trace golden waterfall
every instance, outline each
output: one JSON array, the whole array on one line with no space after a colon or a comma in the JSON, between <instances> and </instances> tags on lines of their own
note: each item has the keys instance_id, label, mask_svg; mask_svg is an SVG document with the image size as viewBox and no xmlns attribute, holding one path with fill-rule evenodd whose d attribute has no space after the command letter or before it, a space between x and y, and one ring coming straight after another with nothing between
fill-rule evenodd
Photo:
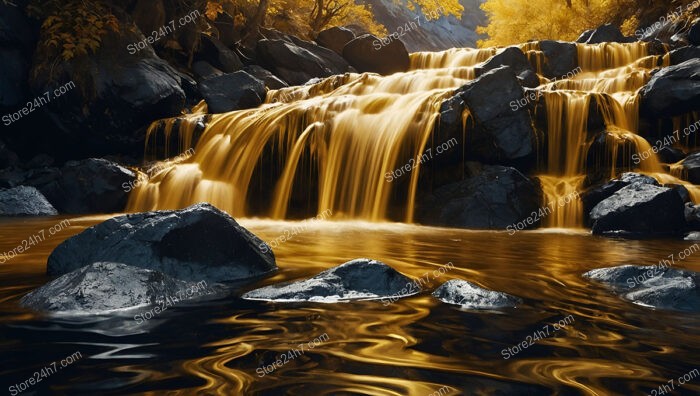
<instances>
[{"instance_id":1,"label":"golden waterfall","mask_svg":"<svg viewBox=\"0 0 700 396\"><path fill-rule=\"evenodd\" d=\"M334 218L354 218L378 221L392 218L412 222L420 170L419 163L403 182L387 182L384 175L402 166L411 158L418 158L433 143L431 134L438 119L440 103L456 89L475 78L475 66L493 56L498 48L480 49L456 49L440 52L411 54L411 71L384 77L373 74L349 74L331 77L314 84L268 92L265 103L259 108L212 115L196 146L193 156L155 175L132 193L128 210L133 211L181 208L200 201L207 201L235 216L260 214L279 219L295 216L287 212L291 202L304 202L307 210L319 213L329 210ZM586 172L586 153L593 140L588 131L587 120L591 105L597 105L605 119L611 178L621 171L616 166L619 160L626 161L632 170L631 153L620 151L630 141L636 153L650 149L649 143L638 135L639 89L648 82L652 66L669 57L649 56L646 43L578 45L580 68L576 74L552 81L539 76L548 119L546 163L539 172L546 203L581 190ZM575 200L544 220L549 227L581 227L583 218L581 200ZM204 114L202 108L179 123L180 147L190 145L197 120ZM641 170L666 183L685 183L663 172L657 158L651 158L641 164ZM520 46L540 74L542 69L543 55L536 42ZM389 216L390 203L401 196L402 214ZM173 121L166 121L165 130L168 137L173 127ZM146 144L158 144L153 137ZM700 198L692 185L694 198Z\"/></svg>"}]
</instances>

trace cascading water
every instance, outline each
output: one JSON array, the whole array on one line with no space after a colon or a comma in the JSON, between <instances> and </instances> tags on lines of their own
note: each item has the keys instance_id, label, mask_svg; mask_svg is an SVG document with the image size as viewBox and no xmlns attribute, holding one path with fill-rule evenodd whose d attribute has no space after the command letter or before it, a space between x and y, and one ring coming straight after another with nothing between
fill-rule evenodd
<instances>
[{"instance_id":1,"label":"cascading water","mask_svg":"<svg viewBox=\"0 0 700 396\"><path fill-rule=\"evenodd\" d=\"M373 74L349 74L327 78L316 84L268 92L265 103L260 108L213 115L201 135L192 157L156 175L130 196L129 211L180 208L201 201L207 201L237 217L259 213L278 219L290 217L289 210L292 202L305 202L309 210L319 213L330 210L334 218L356 218L377 221L388 219L390 203L397 195L403 198L401 220L412 222L421 164L408 175L406 183L388 183L384 175L402 166L409 158L419 158L431 141L441 102L455 90L476 77L475 66L497 53L498 48L481 49L456 49L434 53L415 53L411 55L411 71L384 77ZM580 68L567 78L552 81L540 76L542 97L547 113L546 163L539 174L545 196L545 204L581 190L587 170L586 154L593 140L586 122L592 106L598 106L606 125L606 160L612 178L621 170L617 164L622 161L625 169L633 169L630 155L651 149L649 143L638 135L639 89L649 81L651 68L661 62L668 63L668 56L649 56L646 43L578 45ZM582 204L576 199L545 220L548 227L579 227L583 225ZM697 188L664 172L654 154L638 168L663 182L687 185L694 199L700 199ZM180 147L190 144L203 111L199 111L179 123ZM536 42L520 46L540 74L543 56ZM166 137L175 126L174 121L165 121ZM163 144L149 138L147 144Z\"/></svg>"}]
</instances>

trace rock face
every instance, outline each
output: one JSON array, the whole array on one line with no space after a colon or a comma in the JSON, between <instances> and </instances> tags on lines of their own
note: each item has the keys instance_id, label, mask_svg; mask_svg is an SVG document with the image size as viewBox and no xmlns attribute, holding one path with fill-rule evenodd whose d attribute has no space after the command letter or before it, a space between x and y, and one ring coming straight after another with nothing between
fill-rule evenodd
<instances>
[{"instance_id":1,"label":"rock face","mask_svg":"<svg viewBox=\"0 0 700 396\"><path fill-rule=\"evenodd\" d=\"M21 299L21 305L39 311L67 314L96 314L157 304L164 304L168 299L177 302L189 300L223 291L224 287L217 284L209 285L205 282L187 282L175 279L160 272L117 263L105 262L98 262L70 272L31 292Z\"/></svg>"},{"instance_id":2,"label":"rock face","mask_svg":"<svg viewBox=\"0 0 700 396\"><path fill-rule=\"evenodd\" d=\"M576 44L572 43L549 40L539 41L539 46L545 57L545 62L542 70L545 77L550 78L561 78L574 70L578 67L578 52Z\"/></svg>"},{"instance_id":3,"label":"rock face","mask_svg":"<svg viewBox=\"0 0 700 396\"><path fill-rule=\"evenodd\" d=\"M463 113L467 108L471 116L467 122L473 122L473 129L470 125L466 146L470 158L488 163L509 164L520 164L531 162L536 152L536 140L529 112L526 106L517 105L525 101L524 92L510 66L502 66L486 73L457 90L453 97L444 101L441 107L440 121L436 134L437 141L447 141L452 138L462 141L463 131Z\"/></svg>"},{"instance_id":4,"label":"rock face","mask_svg":"<svg viewBox=\"0 0 700 396\"><path fill-rule=\"evenodd\" d=\"M649 112L653 116L660 117L673 117L697 110L700 102L700 59L694 58L679 64L665 68L655 74L642 90L642 108Z\"/></svg>"},{"instance_id":5,"label":"rock face","mask_svg":"<svg viewBox=\"0 0 700 396\"><path fill-rule=\"evenodd\" d=\"M221 113L244 109L257 107L264 101L266 93L265 84L258 79L243 71L239 71L234 73L212 77L203 81L200 85L200 90L207 103L210 113Z\"/></svg>"},{"instance_id":6,"label":"rock face","mask_svg":"<svg viewBox=\"0 0 700 396\"><path fill-rule=\"evenodd\" d=\"M429 197L419 200L418 221L423 224L446 226L473 229L497 229L504 230L510 225L517 223L526 219L542 205L542 191L538 184L530 180L516 169L499 166L487 166L474 176L463 181L447 185L438 189Z\"/></svg>"},{"instance_id":7,"label":"rock face","mask_svg":"<svg viewBox=\"0 0 700 396\"><path fill-rule=\"evenodd\" d=\"M594 44L598 44L606 42L617 42L622 43L631 42L634 40L625 37L617 26L610 24L606 24L596 29L585 31L576 41L577 43Z\"/></svg>"},{"instance_id":8,"label":"rock face","mask_svg":"<svg viewBox=\"0 0 700 396\"><path fill-rule=\"evenodd\" d=\"M0 216L43 216L56 215L57 211L37 189L33 187L22 186L9 189L0 189Z\"/></svg>"},{"instance_id":9,"label":"rock face","mask_svg":"<svg viewBox=\"0 0 700 396\"><path fill-rule=\"evenodd\" d=\"M282 89L280 88L288 87L288 84L283 81L266 69L257 65L250 65L243 68L247 73L264 82L265 86L272 90Z\"/></svg>"},{"instance_id":10,"label":"rock face","mask_svg":"<svg viewBox=\"0 0 700 396\"><path fill-rule=\"evenodd\" d=\"M683 167L683 176L689 181L695 184L700 184L700 152L697 152L690 155L681 162L681 164Z\"/></svg>"},{"instance_id":11,"label":"rock face","mask_svg":"<svg viewBox=\"0 0 700 396\"><path fill-rule=\"evenodd\" d=\"M670 65L677 65L692 59L700 58L700 47L694 46L687 46L674 50L669 53L670 61Z\"/></svg>"},{"instance_id":12,"label":"rock face","mask_svg":"<svg viewBox=\"0 0 700 396\"><path fill-rule=\"evenodd\" d=\"M202 60L206 60L215 67L225 73L232 73L241 69L243 65L239 57L216 38L202 33L201 38L201 48L198 55Z\"/></svg>"},{"instance_id":13,"label":"rock face","mask_svg":"<svg viewBox=\"0 0 700 396\"><path fill-rule=\"evenodd\" d=\"M372 72L384 75L388 75L399 72L404 72L408 70L410 66L409 54L404 45L399 39L391 36L381 39L371 34L367 34L356 38L348 43L343 50L343 57L348 60L351 65L360 72Z\"/></svg>"},{"instance_id":14,"label":"rock face","mask_svg":"<svg viewBox=\"0 0 700 396\"><path fill-rule=\"evenodd\" d=\"M417 293L420 289L413 280L403 275L387 265L378 261L369 259L356 259L322 272L315 276L305 280L284 284L268 286L245 293L242 298L252 300L274 301L287 302L293 301L336 302L345 300L368 299L377 299L390 296L401 297Z\"/></svg>"},{"instance_id":15,"label":"rock face","mask_svg":"<svg viewBox=\"0 0 700 396\"><path fill-rule=\"evenodd\" d=\"M625 299L644 306L661 309L689 311L696 312L700 311L700 289L698 285L700 275L696 272L674 269L664 264L650 266L638 266L628 265L597 269L585 273L584 277L600 282L611 288L614 293Z\"/></svg>"},{"instance_id":16,"label":"rock face","mask_svg":"<svg viewBox=\"0 0 700 396\"><path fill-rule=\"evenodd\" d=\"M512 308L521 303L521 299L505 293L490 290L482 288L472 283L463 280L453 279L445 283L435 290L432 295L441 301L450 304L460 305L464 309L495 309Z\"/></svg>"},{"instance_id":17,"label":"rock face","mask_svg":"<svg viewBox=\"0 0 700 396\"><path fill-rule=\"evenodd\" d=\"M34 92L52 92L64 84L73 83L72 88L58 98L53 98L46 108L66 136L75 140L80 149L87 151L90 156L142 151L143 132L138 130L156 119L179 115L185 103L185 95L178 72L165 61L157 56L149 45L139 52L133 45L146 39L138 30L134 31L126 22L119 25L119 32L108 31L95 54L64 60L55 53L55 47L40 42L34 57L33 71L30 86Z\"/></svg>"},{"instance_id":18,"label":"rock face","mask_svg":"<svg viewBox=\"0 0 700 396\"><path fill-rule=\"evenodd\" d=\"M700 46L700 19L696 19L693 23L689 31L688 32L688 38L689 42L695 46Z\"/></svg>"},{"instance_id":19,"label":"rock face","mask_svg":"<svg viewBox=\"0 0 700 396\"><path fill-rule=\"evenodd\" d=\"M73 161L66 163L56 178L43 185L39 179L34 184L47 198L59 212L74 214L101 213L111 213L120 212L125 209L128 197L126 187L136 179L135 173L119 165L104 159L92 158L81 161Z\"/></svg>"},{"instance_id":20,"label":"rock face","mask_svg":"<svg viewBox=\"0 0 700 396\"><path fill-rule=\"evenodd\" d=\"M655 186L650 184L635 183L619 190L609 198L604 200L594 207L590 214L590 218L593 223L592 229L594 234L612 234L617 233L639 235L674 235L682 232L685 226L684 205L679 193L669 188Z\"/></svg>"},{"instance_id":21,"label":"rock face","mask_svg":"<svg viewBox=\"0 0 700 396\"><path fill-rule=\"evenodd\" d=\"M319 33L316 39L317 44L330 49L341 55L346 44L355 39L355 35L351 30L341 27L334 26Z\"/></svg>"},{"instance_id":22,"label":"rock face","mask_svg":"<svg viewBox=\"0 0 700 396\"><path fill-rule=\"evenodd\" d=\"M259 40L257 44L256 53L265 64L261 64L290 85L302 85L313 78L321 78L344 73L350 71L350 67L346 60L332 50L317 45L294 37L272 32L267 35L277 38Z\"/></svg>"},{"instance_id":23,"label":"rock face","mask_svg":"<svg viewBox=\"0 0 700 396\"><path fill-rule=\"evenodd\" d=\"M264 275L276 269L274 257L270 249L258 238L240 225L227 214L208 204L201 203L179 211L159 211L118 216L89 228L59 245L48 258L47 275L62 275L95 262L106 261L118 262L143 268L160 271L177 279L197 281L235 281Z\"/></svg>"}]
</instances>

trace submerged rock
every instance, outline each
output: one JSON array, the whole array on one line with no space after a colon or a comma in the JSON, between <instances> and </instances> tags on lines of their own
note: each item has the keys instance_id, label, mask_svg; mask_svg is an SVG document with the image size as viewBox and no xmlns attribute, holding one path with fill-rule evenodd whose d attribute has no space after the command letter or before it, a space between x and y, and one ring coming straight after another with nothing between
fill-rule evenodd
<instances>
[{"instance_id":1,"label":"submerged rock","mask_svg":"<svg viewBox=\"0 0 700 396\"><path fill-rule=\"evenodd\" d=\"M700 289L698 285L700 274L695 272L675 269L669 267L670 263L651 266L640 266L626 265L592 270L584 274L584 277L603 283L619 296L636 304L660 309L679 310L696 312L700 311Z\"/></svg>"},{"instance_id":2,"label":"submerged rock","mask_svg":"<svg viewBox=\"0 0 700 396\"><path fill-rule=\"evenodd\" d=\"M689 112L697 111L700 100L700 59L694 58L679 64L665 68L656 73L641 91L642 98L641 107L654 117L670 117L682 115Z\"/></svg>"},{"instance_id":3,"label":"submerged rock","mask_svg":"<svg viewBox=\"0 0 700 396\"><path fill-rule=\"evenodd\" d=\"M33 187L22 186L9 189L0 189L0 216L41 216L56 215L57 211L39 191Z\"/></svg>"},{"instance_id":4,"label":"submerged rock","mask_svg":"<svg viewBox=\"0 0 700 396\"><path fill-rule=\"evenodd\" d=\"M375 260L362 258L350 261L336 267L326 270L311 278L304 280L288 283L268 286L245 293L242 298L250 300L277 301L281 302L302 301L325 302L335 302L347 300L357 300L378 299L384 297L403 297L421 291L414 281L385 264Z\"/></svg>"},{"instance_id":5,"label":"submerged rock","mask_svg":"<svg viewBox=\"0 0 700 396\"><path fill-rule=\"evenodd\" d=\"M58 313L87 314L109 313L111 311L138 307L169 302L180 302L222 292L226 289L220 284L208 284L203 281L197 283L178 280L157 271L140 268L119 263L105 262L98 262L66 274L31 292L22 298L20 302L23 306L36 310Z\"/></svg>"},{"instance_id":6,"label":"submerged rock","mask_svg":"<svg viewBox=\"0 0 700 396\"><path fill-rule=\"evenodd\" d=\"M594 207L590 214L590 218L593 223L592 229L594 234L669 235L681 234L685 226L684 203L677 191L672 189L648 184L634 183L620 190Z\"/></svg>"},{"instance_id":7,"label":"submerged rock","mask_svg":"<svg viewBox=\"0 0 700 396\"><path fill-rule=\"evenodd\" d=\"M472 177L459 182L440 187L431 195L419 201L418 221L423 224L457 227L471 229L505 229L510 225L523 221L540 207L542 203L542 192L539 184L529 179L516 169L499 166L486 166Z\"/></svg>"},{"instance_id":8,"label":"submerged rock","mask_svg":"<svg viewBox=\"0 0 700 396\"><path fill-rule=\"evenodd\" d=\"M181 280L206 281L236 281L264 275L276 269L274 257L269 248L261 240L237 223L232 217L209 204L201 203L181 210L148 212L118 216L96 225L65 241L54 250L48 260L47 275L62 275L95 262L110 261L123 263L147 269L157 270Z\"/></svg>"},{"instance_id":9,"label":"submerged rock","mask_svg":"<svg viewBox=\"0 0 700 396\"><path fill-rule=\"evenodd\" d=\"M384 75L388 75L399 72L404 72L408 70L410 66L409 54L404 45L400 40L391 36L382 39L370 34L366 34L352 40L346 44L343 50L343 57L356 69L361 72L372 72Z\"/></svg>"},{"instance_id":10,"label":"submerged rock","mask_svg":"<svg viewBox=\"0 0 700 396\"><path fill-rule=\"evenodd\" d=\"M432 295L441 301L450 304L460 305L464 309L494 309L511 308L523 302L520 298L504 293L482 288L470 282L457 279L453 279L445 283L435 290Z\"/></svg>"}]
</instances>

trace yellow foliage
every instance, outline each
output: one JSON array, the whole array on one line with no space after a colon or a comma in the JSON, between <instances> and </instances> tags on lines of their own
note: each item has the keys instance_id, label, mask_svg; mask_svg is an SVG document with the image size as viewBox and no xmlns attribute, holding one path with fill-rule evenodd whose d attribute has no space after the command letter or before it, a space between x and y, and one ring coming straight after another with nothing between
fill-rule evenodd
<instances>
[{"instance_id":1,"label":"yellow foliage","mask_svg":"<svg viewBox=\"0 0 700 396\"><path fill-rule=\"evenodd\" d=\"M620 15L628 14L631 9L637 8L637 2L633 0L573 0L569 2L565 0L488 0L481 6L487 15L489 22L487 26L478 28L478 33L489 35L488 39L479 41L479 46L490 46L507 45L534 40L551 39L573 41L585 30L595 28L603 24L620 19ZM636 28L631 26L637 22L630 20L628 24L624 27L627 32Z\"/></svg>"}]
</instances>

